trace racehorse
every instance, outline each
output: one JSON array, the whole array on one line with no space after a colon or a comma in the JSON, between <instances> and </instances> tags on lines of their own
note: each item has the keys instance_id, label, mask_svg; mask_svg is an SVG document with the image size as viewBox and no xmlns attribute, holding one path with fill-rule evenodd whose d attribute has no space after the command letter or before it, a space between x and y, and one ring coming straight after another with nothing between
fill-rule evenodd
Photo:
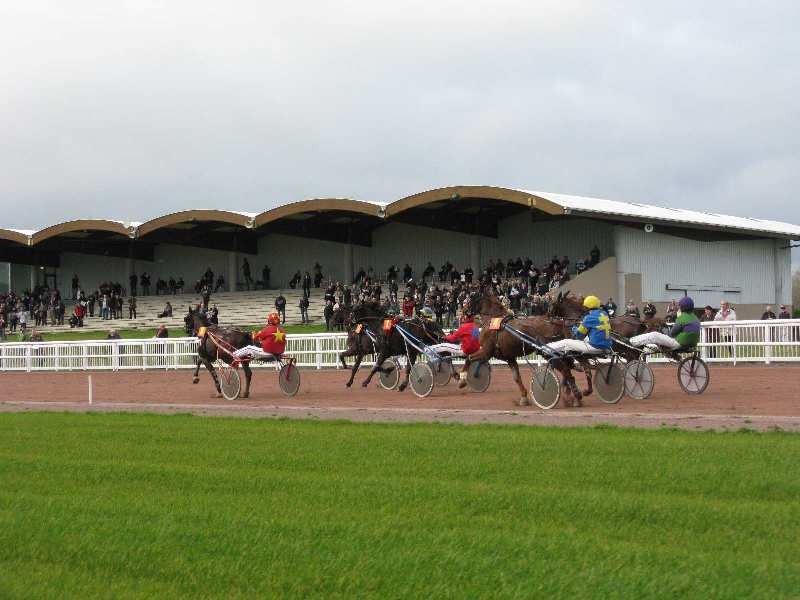
<instances>
[{"instance_id":1,"label":"racehorse","mask_svg":"<svg viewBox=\"0 0 800 600\"><path fill-rule=\"evenodd\" d=\"M501 326L495 330L491 324L494 319L502 319L502 325L506 324L536 340L542 344L562 339L567 335L568 329L563 319L557 320L544 316L516 317L509 315L507 310L489 287L485 287L471 294L466 301L466 309L469 314L479 314L484 325L480 334L481 350L469 356L470 361L487 361L492 358L500 359L508 364L512 372L512 376L520 391L519 405L529 405L528 393L521 379L517 359L530 353L533 349L525 344L516 336ZM553 365L559 372L578 402L580 402L580 394L569 369L563 362L556 360ZM571 405L570 399L565 395L565 404Z\"/></svg>"},{"instance_id":2,"label":"racehorse","mask_svg":"<svg viewBox=\"0 0 800 600\"><path fill-rule=\"evenodd\" d=\"M382 366L384 361L393 356L407 355L408 359L404 372L405 377L398 387L398 391L404 391L408 385L412 365L416 362L419 352L416 347L406 341L402 334L397 329L396 324L426 345L437 343L441 341L441 332L434 323L428 323L419 318L404 319L396 320L385 313L377 302L363 302L353 309L351 316L353 323L375 324L380 328L376 341L377 356L375 364L367 377L362 383L362 387L367 387L376 372L385 372ZM385 324L388 319L392 323Z\"/></svg>"},{"instance_id":3,"label":"racehorse","mask_svg":"<svg viewBox=\"0 0 800 600\"><path fill-rule=\"evenodd\" d=\"M342 308L334 313L334 318L339 318L343 326L348 330L347 341L347 349L338 355L344 369L348 368L344 358L355 356L355 362L351 369L351 375L345 386L351 387L356 373L364 357L369 354L377 355L376 344L372 339L377 339L380 326L380 322L383 318L378 303L371 303L370 309L357 305L354 309ZM373 313L381 314L381 316L369 316ZM352 318L355 312L356 319Z\"/></svg>"},{"instance_id":4,"label":"racehorse","mask_svg":"<svg viewBox=\"0 0 800 600\"><path fill-rule=\"evenodd\" d=\"M184 320L187 336L195 336L199 338L198 357L196 368L193 377L193 384L199 383L199 370L202 363L212 376L216 390L216 398L222 397L222 393L217 374L212 363L219 359L230 365L234 360L228 348L239 349L252 344L252 335L248 332L233 328L218 327L209 325L204 313L190 309ZM252 372L247 361L239 362L245 374L246 386L240 398L249 398L249 394Z\"/></svg>"}]
</instances>

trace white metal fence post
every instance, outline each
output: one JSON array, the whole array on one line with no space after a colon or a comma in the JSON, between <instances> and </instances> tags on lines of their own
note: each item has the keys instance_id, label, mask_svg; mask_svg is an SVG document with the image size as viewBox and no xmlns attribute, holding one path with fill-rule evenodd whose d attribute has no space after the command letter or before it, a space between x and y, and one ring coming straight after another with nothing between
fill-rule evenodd
<instances>
[{"instance_id":1,"label":"white metal fence post","mask_svg":"<svg viewBox=\"0 0 800 600\"><path fill-rule=\"evenodd\" d=\"M764 340L765 344L764 349L764 358L766 364L770 364L772 355L771 337L771 327L768 323L764 325Z\"/></svg>"}]
</instances>

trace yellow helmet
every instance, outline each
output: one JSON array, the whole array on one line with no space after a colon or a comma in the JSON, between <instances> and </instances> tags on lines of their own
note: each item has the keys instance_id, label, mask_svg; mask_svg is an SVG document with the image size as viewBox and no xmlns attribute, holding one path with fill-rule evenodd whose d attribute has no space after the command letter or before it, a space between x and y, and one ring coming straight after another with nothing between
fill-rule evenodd
<instances>
[{"instance_id":1,"label":"yellow helmet","mask_svg":"<svg viewBox=\"0 0 800 600\"><path fill-rule=\"evenodd\" d=\"M593 295L590 295L585 297L583 302L583 306L588 309L596 309L600 307L601 303L598 297Z\"/></svg>"}]
</instances>

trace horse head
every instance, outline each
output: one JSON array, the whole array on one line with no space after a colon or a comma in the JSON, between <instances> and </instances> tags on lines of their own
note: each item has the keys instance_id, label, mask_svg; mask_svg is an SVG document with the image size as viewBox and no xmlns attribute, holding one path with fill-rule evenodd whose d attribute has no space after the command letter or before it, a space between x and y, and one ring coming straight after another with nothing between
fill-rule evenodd
<instances>
[{"instance_id":1,"label":"horse head","mask_svg":"<svg viewBox=\"0 0 800 600\"><path fill-rule=\"evenodd\" d=\"M350 323L356 323L371 318L376 319L381 318L385 315L379 303L372 301L366 300L355 305L352 309L350 315Z\"/></svg>"},{"instance_id":2,"label":"horse head","mask_svg":"<svg viewBox=\"0 0 800 600\"><path fill-rule=\"evenodd\" d=\"M465 303L466 312L471 315L504 316L508 313L505 308L495 294L491 286L482 286L484 287L470 293Z\"/></svg>"},{"instance_id":3,"label":"horse head","mask_svg":"<svg viewBox=\"0 0 800 600\"><path fill-rule=\"evenodd\" d=\"M568 290L566 293L560 291L556 299L549 304L547 313L549 317L563 318L569 320L580 320L586 312L582 302L584 298L572 295Z\"/></svg>"},{"instance_id":4,"label":"horse head","mask_svg":"<svg viewBox=\"0 0 800 600\"><path fill-rule=\"evenodd\" d=\"M200 311L195 311L190 306L188 314L184 317L185 331L188 336L195 336L200 327L207 326L209 325L205 314Z\"/></svg>"}]
</instances>

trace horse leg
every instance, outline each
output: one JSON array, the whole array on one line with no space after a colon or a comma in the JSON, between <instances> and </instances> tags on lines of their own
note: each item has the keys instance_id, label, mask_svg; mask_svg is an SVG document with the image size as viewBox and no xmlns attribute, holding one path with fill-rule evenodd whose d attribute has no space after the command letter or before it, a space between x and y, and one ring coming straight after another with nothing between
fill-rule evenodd
<instances>
[{"instance_id":1,"label":"horse leg","mask_svg":"<svg viewBox=\"0 0 800 600\"><path fill-rule=\"evenodd\" d=\"M522 382L518 364L515 358L512 358L507 361L512 373L513 380L517 385L520 391L520 397L516 405L523 406L530 405L527 392Z\"/></svg>"},{"instance_id":2,"label":"horse leg","mask_svg":"<svg viewBox=\"0 0 800 600\"><path fill-rule=\"evenodd\" d=\"M576 384L574 376L572 372L572 365L566 361L562 361L561 365L563 380L570 393L567 397L565 404L567 407L582 406L582 395Z\"/></svg>"},{"instance_id":3,"label":"horse leg","mask_svg":"<svg viewBox=\"0 0 800 600\"><path fill-rule=\"evenodd\" d=\"M239 396L242 398L247 398L249 397L251 381L252 371L248 364L242 362L242 368L245 374L245 388L244 392Z\"/></svg>"},{"instance_id":4,"label":"horse leg","mask_svg":"<svg viewBox=\"0 0 800 600\"><path fill-rule=\"evenodd\" d=\"M368 376L362 383L362 387L366 388L370 384L371 380L375 373L381 370L381 366L386 359L388 359L388 351L381 351L376 360L375 364L368 375Z\"/></svg>"},{"instance_id":5,"label":"horse leg","mask_svg":"<svg viewBox=\"0 0 800 600\"><path fill-rule=\"evenodd\" d=\"M593 391L592 374L592 370L588 364L584 364L583 368L586 379L587 384L587 388L584 390L582 395L585 397L591 395ZM581 403L579 399L579 403L582 407L582 401Z\"/></svg>"},{"instance_id":6,"label":"horse leg","mask_svg":"<svg viewBox=\"0 0 800 600\"><path fill-rule=\"evenodd\" d=\"M398 387L398 391L400 392L404 391L407 387L409 383L410 375L410 371L412 366L415 362L417 357L416 354L409 353L409 360L408 360L404 370L404 379Z\"/></svg>"},{"instance_id":7,"label":"horse leg","mask_svg":"<svg viewBox=\"0 0 800 600\"><path fill-rule=\"evenodd\" d=\"M351 370L351 374L349 379L346 383L346 387L351 387L354 380L355 375L359 368L363 358L363 354L357 354L354 364Z\"/></svg>"},{"instance_id":8,"label":"horse leg","mask_svg":"<svg viewBox=\"0 0 800 600\"><path fill-rule=\"evenodd\" d=\"M198 384L199 382L199 371L202 364L204 364L204 360L199 357L199 354L196 360L196 367L193 376L192 384Z\"/></svg>"},{"instance_id":9,"label":"horse leg","mask_svg":"<svg viewBox=\"0 0 800 600\"><path fill-rule=\"evenodd\" d=\"M211 362L206 359L203 359L203 363L204 365L211 375L216 389L216 393L215 398L221 398L222 396L221 387L218 378L217 374Z\"/></svg>"}]
</instances>

